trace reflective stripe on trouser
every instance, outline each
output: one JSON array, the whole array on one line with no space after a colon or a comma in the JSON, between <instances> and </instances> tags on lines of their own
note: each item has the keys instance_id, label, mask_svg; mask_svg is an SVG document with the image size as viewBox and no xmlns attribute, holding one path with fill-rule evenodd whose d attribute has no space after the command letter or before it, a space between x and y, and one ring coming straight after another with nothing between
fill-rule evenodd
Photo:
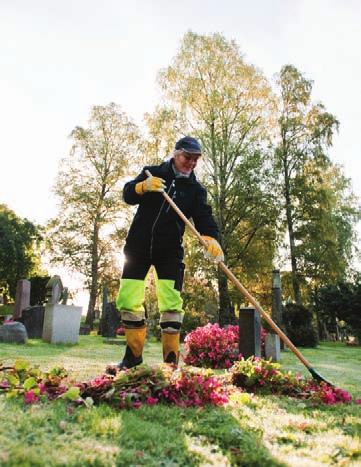
<instances>
[{"instance_id":1,"label":"reflective stripe on trouser","mask_svg":"<svg viewBox=\"0 0 361 467\"><path fill-rule=\"evenodd\" d=\"M116 302L117 307L121 314L122 320L135 321L140 321L145 318L145 313L143 304L144 302L144 297L146 282L145 280L125 279L123 277Z\"/></svg>"},{"instance_id":2,"label":"reflective stripe on trouser","mask_svg":"<svg viewBox=\"0 0 361 467\"><path fill-rule=\"evenodd\" d=\"M116 303L119 310L120 310L122 319L129 321L139 321L145 318L144 306L143 305L144 301L145 281L134 280L130 279L123 279L121 285ZM158 304L161 316L159 322L174 321L181 323L183 320L184 311L182 309L182 301L179 291L174 289L174 281L162 280L157 280L157 288Z\"/></svg>"},{"instance_id":3,"label":"reflective stripe on trouser","mask_svg":"<svg viewBox=\"0 0 361 467\"><path fill-rule=\"evenodd\" d=\"M144 320L144 297L147 275L151 266L154 266L159 309L161 316L161 322L174 321L181 323L183 319L184 312L182 309L183 302L180 295L182 289L184 272L184 264L177 259L171 258L158 259L152 261L148 258L133 256L126 253L121 285L116 303L123 320L136 321Z\"/></svg>"}]
</instances>

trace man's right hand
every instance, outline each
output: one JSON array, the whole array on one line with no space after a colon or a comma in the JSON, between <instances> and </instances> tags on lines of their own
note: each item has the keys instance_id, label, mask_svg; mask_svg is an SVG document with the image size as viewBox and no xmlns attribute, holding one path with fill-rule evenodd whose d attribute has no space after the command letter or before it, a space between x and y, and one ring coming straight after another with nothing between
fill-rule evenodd
<instances>
[{"instance_id":1,"label":"man's right hand","mask_svg":"<svg viewBox=\"0 0 361 467\"><path fill-rule=\"evenodd\" d=\"M163 192L165 189L165 181L162 179L157 177L149 176L147 179L142 182L138 183L135 187L135 192L136 190L137 194L142 195L147 192Z\"/></svg>"}]
</instances>

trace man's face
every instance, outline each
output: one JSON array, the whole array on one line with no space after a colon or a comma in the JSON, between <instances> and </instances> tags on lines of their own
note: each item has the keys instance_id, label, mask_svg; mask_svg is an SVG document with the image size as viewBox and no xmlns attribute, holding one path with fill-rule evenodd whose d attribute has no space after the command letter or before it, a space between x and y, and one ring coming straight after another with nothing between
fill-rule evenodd
<instances>
[{"instance_id":1,"label":"man's face","mask_svg":"<svg viewBox=\"0 0 361 467\"><path fill-rule=\"evenodd\" d=\"M192 153L188 153L184 151L174 156L174 163L176 170L177 170L182 173L188 175L194 170L197 165L198 161L201 157L201 154Z\"/></svg>"}]
</instances>

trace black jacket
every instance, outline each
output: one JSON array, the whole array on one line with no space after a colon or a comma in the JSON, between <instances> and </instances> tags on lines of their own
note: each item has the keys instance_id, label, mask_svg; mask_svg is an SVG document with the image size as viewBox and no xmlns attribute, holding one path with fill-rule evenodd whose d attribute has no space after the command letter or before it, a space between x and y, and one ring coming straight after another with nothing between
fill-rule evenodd
<instances>
[{"instance_id":1,"label":"black jacket","mask_svg":"<svg viewBox=\"0 0 361 467\"><path fill-rule=\"evenodd\" d=\"M161 193L153 192L138 195L135 190L135 185L147 178L145 170L149 171L152 175L164 179L167 188L166 192L188 219L192 218L196 229L202 235L206 235L218 240L219 229L212 214L212 210L207 201L207 193L205 187L198 182L193 171L189 178L176 178L172 167L173 157L171 159L158 165L146 166L136 178L124 185L123 194L124 201L131 205L139 205L128 233L124 249L125 253L145 255L150 259L169 258L176 258L183 259L184 254L182 242L185 229L185 223L167 201Z\"/></svg>"}]
</instances>

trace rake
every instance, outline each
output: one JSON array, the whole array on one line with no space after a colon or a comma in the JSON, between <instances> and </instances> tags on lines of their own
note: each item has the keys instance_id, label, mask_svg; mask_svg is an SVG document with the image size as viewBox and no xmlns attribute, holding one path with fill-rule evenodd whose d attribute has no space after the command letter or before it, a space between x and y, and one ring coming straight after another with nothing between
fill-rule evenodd
<instances>
[{"instance_id":1,"label":"rake","mask_svg":"<svg viewBox=\"0 0 361 467\"><path fill-rule=\"evenodd\" d=\"M260 315L268 324L283 341L287 346L308 370L314 379L320 382L324 382L330 386L334 386L323 377L322 377L294 345L254 298L221 260L218 265L241 292L254 307ZM208 243L203 238L196 229L165 191L161 193L167 201L173 208L185 223L188 228L192 231L202 245L206 248L208 247ZM147 170L145 172L148 177L153 175Z\"/></svg>"}]
</instances>

